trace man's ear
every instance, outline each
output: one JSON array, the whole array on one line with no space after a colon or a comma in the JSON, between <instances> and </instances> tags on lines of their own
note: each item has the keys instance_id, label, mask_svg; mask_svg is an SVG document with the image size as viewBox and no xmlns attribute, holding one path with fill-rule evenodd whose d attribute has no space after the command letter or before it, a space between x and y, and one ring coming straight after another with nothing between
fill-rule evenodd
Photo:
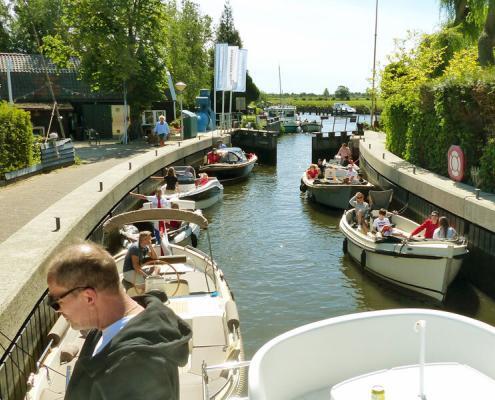
<instances>
[{"instance_id":1,"label":"man's ear","mask_svg":"<svg viewBox=\"0 0 495 400\"><path fill-rule=\"evenodd\" d=\"M83 291L83 295L87 303L91 305L94 305L96 302L97 297L97 293L95 289L91 288L88 288Z\"/></svg>"}]
</instances>

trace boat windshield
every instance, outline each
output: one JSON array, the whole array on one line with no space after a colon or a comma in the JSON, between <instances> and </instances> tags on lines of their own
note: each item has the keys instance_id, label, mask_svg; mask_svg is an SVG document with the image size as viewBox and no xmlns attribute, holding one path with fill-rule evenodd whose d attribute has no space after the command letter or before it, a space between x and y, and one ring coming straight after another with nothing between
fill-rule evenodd
<instances>
[{"instance_id":1,"label":"boat windshield","mask_svg":"<svg viewBox=\"0 0 495 400\"><path fill-rule=\"evenodd\" d=\"M243 162L247 161L247 158L244 152L239 148L229 148L227 149L223 149L223 152L218 151L221 155L221 157L220 162L231 163L236 163Z\"/></svg>"},{"instance_id":2,"label":"boat windshield","mask_svg":"<svg viewBox=\"0 0 495 400\"><path fill-rule=\"evenodd\" d=\"M193 185L196 178L196 174L194 168L190 166L176 166L174 167L179 184L187 184L192 183Z\"/></svg>"}]
</instances>

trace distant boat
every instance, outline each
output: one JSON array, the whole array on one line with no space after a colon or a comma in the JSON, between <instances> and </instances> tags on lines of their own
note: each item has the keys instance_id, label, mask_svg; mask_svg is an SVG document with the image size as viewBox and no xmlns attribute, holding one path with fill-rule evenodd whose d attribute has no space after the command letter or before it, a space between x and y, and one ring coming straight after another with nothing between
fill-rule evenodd
<instances>
[{"instance_id":1,"label":"distant boat","mask_svg":"<svg viewBox=\"0 0 495 400\"><path fill-rule=\"evenodd\" d=\"M278 118L285 133L296 133L298 130L299 124L297 120L296 111L297 111L295 106L285 105L279 106L270 106L265 110L268 114L268 118Z\"/></svg>"},{"instance_id":2,"label":"distant boat","mask_svg":"<svg viewBox=\"0 0 495 400\"><path fill-rule=\"evenodd\" d=\"M320 132L321 128L321 124L319 122L315 121L307 122L309 121L305 121L300 124L300 125L303 132L309 133L316 132Z\"/></svg>"},{"instance_id":3,"label":"distant boat","mask_svg":"<svg viewBox=\"0 0 495 400\"><path fill-rule=\"evenodd\" d=\"M356 109L352 107L345 103L334 103L332 110L334 115L337 114L352 114L356 113Z\"/></svg>"}]
</instances>

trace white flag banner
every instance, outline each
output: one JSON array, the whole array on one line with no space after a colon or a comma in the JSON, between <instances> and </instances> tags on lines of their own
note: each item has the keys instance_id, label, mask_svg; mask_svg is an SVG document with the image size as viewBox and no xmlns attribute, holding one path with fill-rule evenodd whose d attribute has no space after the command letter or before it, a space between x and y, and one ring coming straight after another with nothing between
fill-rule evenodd
<instances>
[{"instance_id":1,"label":"white flag banner","mask_svg":"<svg viewBox=\"0 0 495 400\"><path fill-rule=\"evenodd\" d=\"M230 90L226 88L227 84L228 70L228 60L229 46L225 42L220 44L216 44L215 51L215 90L217 91Z\"/></svg>"},{"instance_id":2,"label":"white flag banner","mask_svg":"<svg viewBox=\"0 0 495 400\"><path fill-rule=\"evenodd\" d=\"M247 62L247 49L239 49L238 53L237 70L237 75L235 83L232 90L235 92L246 92L246 84Z\"/></svg>"},{"instance_id":3,"label":"white flag banner","mask_svg":"<svg viewBox=\"0 0 495 400\"><path fill-rule=\"evenodd\" d=\"M177 98L171 75L169 71L167 69L166 73L167 77L168 85L170 92L172 101L177 101Z\"/></svg>"},{"instance_id":4,"label":"white flag banner","mask_svg":"<svg viewBox=\"0 0 495 400\"><path fill-rule=\"evenodd\" d=\"M234 86L236 86L237 78L238 62L239 54L239 50L238 46L228 46L228 59L227 78L226 87L224 90L228 91L232 91Z\"/></svg>"}]
</instances>

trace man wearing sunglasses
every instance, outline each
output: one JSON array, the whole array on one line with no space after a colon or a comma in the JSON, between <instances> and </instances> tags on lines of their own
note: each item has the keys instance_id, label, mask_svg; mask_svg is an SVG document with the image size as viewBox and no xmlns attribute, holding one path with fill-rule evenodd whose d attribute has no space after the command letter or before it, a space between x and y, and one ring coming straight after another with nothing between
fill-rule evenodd
<instances>
[{"instance_id":1,"label":"man wearing sunglasses","mask_svg":"<svg viewBox=\"0 0 495 400\"><path fill-rule=\"evenodd\" d=\"M191 334L190 327L154 296L129 297L121 286L116 264L112 256L101 247L89 242L85 242L65 248L49 265L47 277L50 305L70 322L72 328L78 330L91 330L81 350L65 395L65 400L170 399L179 399L178 366L186 365L188 358L188 344Z\"/></svg>"}]
</instances>

